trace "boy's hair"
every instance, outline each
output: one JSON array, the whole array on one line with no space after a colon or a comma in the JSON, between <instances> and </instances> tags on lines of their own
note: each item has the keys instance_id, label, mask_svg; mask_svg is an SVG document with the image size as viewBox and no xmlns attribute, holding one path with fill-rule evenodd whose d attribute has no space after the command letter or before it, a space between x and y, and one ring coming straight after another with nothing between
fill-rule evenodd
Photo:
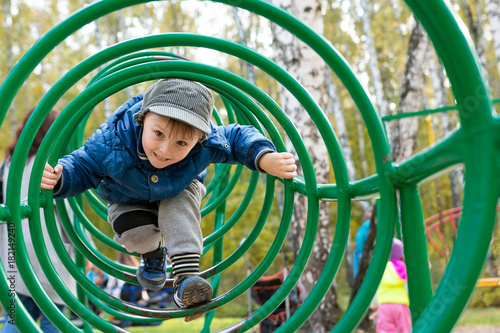
<instances>
[{"instance_id":1,"label":"boy's hair","mask_svg":"<svg viewBox=\"0 0 500 333\"><path fill-rule=\"evenodd\" d=\"M183 122L172 118L166 117L168 124L171 125L169 133L165 133L169 137L180 135L184 138L193 139L191 138L197 137L202 142L205 138L207 136L198 129Z\"/></svg>"},{"instance_id":2,"label":"boy's hair","mask_svg":"<svg viewBox=\"0 0 500 333\"><path fill-rule=\"evenodd\" d=\"M140 111L135 114L134 118L138 123L142 125L146 114L150 112L173 119L187 124L206 134L211 133L210 123L214 104L212 95L208 89L202 85L193 81L175 78L160 80L148 88L144 94L143 104Z\"/></svg>"}]
</instances>

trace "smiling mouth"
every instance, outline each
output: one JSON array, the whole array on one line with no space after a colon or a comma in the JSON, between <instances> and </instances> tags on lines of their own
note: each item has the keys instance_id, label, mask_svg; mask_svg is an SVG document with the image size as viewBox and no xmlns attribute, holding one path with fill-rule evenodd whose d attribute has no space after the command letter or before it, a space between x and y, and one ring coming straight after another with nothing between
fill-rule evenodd
<instances>
[{"instance_id":1,"label":"smiling mouth","mask_svg":"<svg viewBox=\"0 0 500 333\"><path fill-rule=\"evenodd\" d=\"M167 159L162 157L155 153L154 152L155 157L159 160L165 162L169 160Z\"/></svg>"}]
</instances>

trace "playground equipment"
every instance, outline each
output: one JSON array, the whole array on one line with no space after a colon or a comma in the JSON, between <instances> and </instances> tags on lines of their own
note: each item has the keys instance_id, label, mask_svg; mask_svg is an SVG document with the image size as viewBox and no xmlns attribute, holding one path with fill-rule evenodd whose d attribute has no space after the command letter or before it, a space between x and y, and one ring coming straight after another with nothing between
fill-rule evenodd
<instances>
[{"instance_id":1,"label":"playground equipment","mask_svg":"<svg viewBox=\"0 0 500 333\"><path fill-rule=\"evenodd\" d=\"M0 207L0 217L15 234L16 265L36 302L63 332L80 332L54 305L38 283L26 254L20 220L29 216L33 228L31 235L46 275L68 306L85 322L84 331L92 331L91 326L105 332L124 332L93 314L82 302L86 297L117 317L146 322L186 316L198 311L207 311L206 320L209 324L214 311L248 290L264 273L279 253L287 232L293 209L293 194L298 193L308 197L307 226L303 245L295 263L283 285L266 304L249 317L224 331L246 331L268 316L295 286L312 251L318 220L318 204L320 200L338 200L338 216L332 249L321 276L303 304L277 332L291 332L299 328L313 312L329 288L341 262L349 233L351 200L376 194L380 196L376 246L365 279L353 301L332 332L352 332L359 323L374 295L390 252L391 243L398 214L397 188L400 194L401 227L405 243L405 254L408 270L410 303L415 332L450 332L465 306L480 273L491 238L498 197L498 119L492 115L492 100L469 35L449 3L441 0L406 0L408 5L427 31L448 74L457 105L461 127L435 144L398 165L393 163L382 121L370 99L345 60L327 41L288 13L265 1L239 1L221 0L214 1L248 10L278 24L305 42L321 56L347 88L360 111L372 142L377 174L355 182L349 182L342 153L332 127L317 104L292 77L267 58L240 44L205 36L180 33L161 34L130 40L107 48L84 60L59 80L40 102L22 134L18 147L29 147L40 122L61 96L81 78L100 66L111 62L92 83L65 108L42 144L33 170L27 202L19 198L22 171L28 150L21 148L15 150L7 184L8 198ZM63 248L54 223L47 224L54 246L59 249L61 259L82 288L77 298L70 294L50 263L40 231L39 208L52 200L52 194L46 191L40 197L39 186L45 159L53 164L63 152L80 144L82 125L86 116L98 102L132 84L172 76L198 80L225 99L231 121L248 122L267 132L279 150L285 150L283 140L274 124L266 114L249 96L258 101L276 121L294 144L305 176L284 182L284 207L279 228L266 256L246 279L208 304L195 309L164 310L144 308L114 299L91 283L76 266ZM266 72L294 94L315 122L327 147L336 177L334 184L318 184L310 158L294 126L275 102L259 89L232 73L205 65L178 60L165 60L164 54L149 53L142 50L173 46L188 46L209 48L241 58ZM431 288L421 203L417 187L420 182L458 163L463 163L466 171L462 218L448 266L434 295ZM227 181L227 168L217 167L215 176L208 188L213 194L203 209L203 215L215 210L215 232L205 239L205 251L214 247L214 265L202 274L211 280L215 290L223 272L247 251L258 236L267 218L274 193L275 178L267 176L265 197L259 219L245 241L228 257L222 258L221 246L222 238L236 222L246 208L258 177L253 175L240 209L226 222L224 214L224 201L242 170L237 169ZM17 91L43 57L73 32L95 19L117 10L148 1L142 0L104 0L85 7L51 30L30 49L14 68L0 88L0 116L2 121ZM94 251L81 231L84 227L117 251L124 251L96 230L81 211L81 198L69 199L78 221L73 225L64 217L65 228L84 257L113 276L135 284L134 272ZM5 269L0 269L0 299L7 311L15 307L16 324L22 332L41 332L14 295L10 293ZM106 209L90 191L84 195L100 215L105 217ZM48 204L44 212L47 221L53 221L53 211ZM64 216L64 205L59 201L58 207ZM78 129L70 142L65 140Z\"/></svg>"}]
</instances>

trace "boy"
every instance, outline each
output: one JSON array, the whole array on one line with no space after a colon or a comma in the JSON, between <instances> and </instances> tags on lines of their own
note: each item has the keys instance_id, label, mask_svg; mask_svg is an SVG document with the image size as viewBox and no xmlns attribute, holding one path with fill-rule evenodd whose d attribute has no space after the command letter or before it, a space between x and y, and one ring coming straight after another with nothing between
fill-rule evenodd
<instances>
[{"instance_id":1,"label":"boy","mask_svg":"<svg viewBox=\"0 0 500 333\"><path fill-rule=\"evenodd\" d=\"M167 248L172 264L174 283L174 302L181 308L203 304L211 300L212 288L206 280L198 276L203 237L200 226L200 205L206 190L202 183L206 174L206 168L212 163L243 164L253 170L258 170L282 178L292 178L296 176L295 160L290 153L277 153L273 144L253 127L235 124L217 127L211 122L213 101L210 91L197 82L173 78L160 80L147 89L146 93L134 97L120 107L100 126L83 147L60 159L58 165L53 168L46 164L41 183L41 189L54 189L54 198L64 198L74 196L90 188L99 187L99 193L108 203L108 220L115 233L114 240L129 251L141 254L142 259L136 275L140 284L151 291L161 289L166 281L166 262Z\"/></svg>"}]
</instances>

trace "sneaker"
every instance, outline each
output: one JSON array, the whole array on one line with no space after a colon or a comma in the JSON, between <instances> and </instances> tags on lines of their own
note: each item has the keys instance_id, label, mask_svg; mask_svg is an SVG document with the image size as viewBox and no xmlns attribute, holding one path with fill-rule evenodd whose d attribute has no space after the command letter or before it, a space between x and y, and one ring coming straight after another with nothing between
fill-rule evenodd
<instances>
[{"instance_id":1,"label":"sneaker","mask_svg":"<svg viewBox=\"0 0 500 333\"><path fill-rule=\"evenodd\" d=\"M137 270L136 276L139 283L144 287L150 290L157 290L161 289L164 285L166 281L166 266L167 262L166 259L167 251L165 247L161 247L156 250L148 253L142 254L142 259L139 267Z\"/></svg>"},{"instance_id":2,"label":"sneaker","mask_svg":"<svg viewBox=\"0 0 500 333\"><path fill-rule=\"evenodd\" d=\"M211 285L204 279L198 276L192 275L179 275L174 283L174 289L173 302L180 308L185 308L200 305L208 302L211 300L213 292ZM205 313L201 312L185 317L185 321L190 321L200 317Z\"/></svg>"}]
</instances>

